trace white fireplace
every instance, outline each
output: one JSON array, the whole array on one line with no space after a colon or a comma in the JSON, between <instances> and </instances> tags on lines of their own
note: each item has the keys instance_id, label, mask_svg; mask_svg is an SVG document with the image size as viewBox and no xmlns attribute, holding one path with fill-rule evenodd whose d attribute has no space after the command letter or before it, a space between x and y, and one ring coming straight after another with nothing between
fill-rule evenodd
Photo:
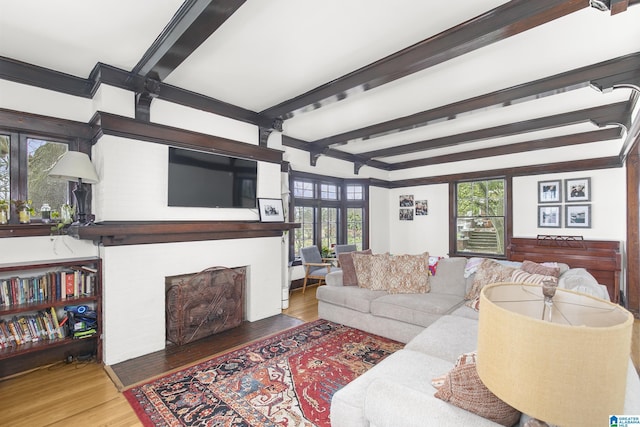
<instances>
[{"instance_id":1,"label":"white fireplace","mask_svg":"<svg viewBox=\"0 0 640 427\"><path fill-rule=\"evenodd\" d=\"M165 277L191 273L214 265L233 266L247 266L245 305L247 321L255 321L281 313L282 272L281 237L264 237L258 238L100 247L100 255L103 259L104 286L103 293L104 331L103 335L104 363L109 365L154 352L165 348Z\"/></svg>"}]
</instances>

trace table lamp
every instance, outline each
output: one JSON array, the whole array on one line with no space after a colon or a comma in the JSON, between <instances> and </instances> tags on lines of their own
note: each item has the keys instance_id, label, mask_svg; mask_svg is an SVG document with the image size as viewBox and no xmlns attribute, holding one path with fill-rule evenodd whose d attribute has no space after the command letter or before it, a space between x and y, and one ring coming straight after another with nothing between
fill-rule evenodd
<instances>
[{"instance_id":1,"label":"table lamp","mask_svg":"<svg viewBox=\"0 0 640 427\"><path fill-rule=\"evenodd\" d=\"M87 190L84 184L93 184L99 181L96 171L87 154L77 151L68 151L60 157L49 172L49 176L55 179L77 182L76 187L73 192L76 200L77 212L77 223L82 224L86 224L86 204Z\"/></svg>"},{"instance_id":2,"label":"table lamp","mask_svg":"<svg viewBox=\"0 0 640 427\"><path fill-rule=\"evenodd\" d=\"M479 377L488 389L505 402L525 414L550 424L565 426L608 425L609 416L623 413L630 351L633 316L621 306L587 295L564 289L557 289L544 295L542 285L515 283L495 283L482 288L480 299L477 368Z\"/></svg>"}]
</instances>

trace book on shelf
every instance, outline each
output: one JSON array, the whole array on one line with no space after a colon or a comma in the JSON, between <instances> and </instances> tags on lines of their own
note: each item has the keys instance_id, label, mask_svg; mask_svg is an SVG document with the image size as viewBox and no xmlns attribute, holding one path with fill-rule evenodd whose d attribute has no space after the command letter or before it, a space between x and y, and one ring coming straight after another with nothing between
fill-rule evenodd
<instances>
[{"instance_id":1,"label":"book on shelf","mask_svg":"<svg viewBox=\"0 0 640 427\"><path fill-rule=\"evenodd\" d=\"M58 271L54 271L38 275L23 277L16 276L0 279L0 308L23 304L40 303L51 301L60 301L73 298L95 295L95 287L97 270L89 267L81 266Z\"/></svg>"}]
</instances>

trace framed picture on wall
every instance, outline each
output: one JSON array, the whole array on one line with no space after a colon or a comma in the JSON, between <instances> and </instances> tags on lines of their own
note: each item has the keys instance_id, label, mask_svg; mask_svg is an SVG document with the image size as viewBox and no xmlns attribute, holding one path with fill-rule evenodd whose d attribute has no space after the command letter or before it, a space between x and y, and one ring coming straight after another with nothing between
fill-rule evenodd
<instances>
[{"instance_id":1,"label":"framed picture on wall","mask_svg":"<svg viewBox=\"0 0 640 427\"><path fill-rule=\"evenodd\" d=\"M582 202L591 200L590 178L579 178L575 179L565 179L565 202Z\"/></svg>"},{"instance_id":2,"label":"framed picture on wall","mask_svg":"<svg viewBox=\"0 0 640 427\"><path fill-rule=\"evenodd\" d=\"M566 212L565 216L566 220L566 228L591 228L591 204L584 204L582 205L565 205Z\"/></svg>"},{"instance_id":3,"label":"framed picture on wall","mask_svg":"<svg viewBox=\"0 0 640 427\"><path fill-rule=\"evenodd\" d=\"M426 200L416 200L415 203L415 215L417 216L421 216L428 215L428 201Z\"/></svg>"},{"instance_id":4,"label":"framed picture on wall","mask_svg":"<svg viewBox=\"0 0 640 427\"><path fill-rule=\"evenodd\" d=\"M543 228L561 228L561 205L545 205L543 206L538 206L538 227Z\"/></svg>"},{"instance_id":5,"label":"framed picture on wall","mask_svg":"<svg viewBox=\"0 0 640 427\"><path fill-rule=\"evenodd\" d=\"M259 198L258 200L260 219L261 222L284 222L284 215L283 204L281 199L277 199Z\"/></svg>"},{"instance_id":6,"label":"framed picture on wall","mask_svg":"<svg viewBox=\"0 0 640 427\"><path fill-rule=\"evenodd\" d=\"M561 180L554 180L550 181L538 181L538 203L559 203L562 201L561 194Z\"/></svg>"}]
</instances>

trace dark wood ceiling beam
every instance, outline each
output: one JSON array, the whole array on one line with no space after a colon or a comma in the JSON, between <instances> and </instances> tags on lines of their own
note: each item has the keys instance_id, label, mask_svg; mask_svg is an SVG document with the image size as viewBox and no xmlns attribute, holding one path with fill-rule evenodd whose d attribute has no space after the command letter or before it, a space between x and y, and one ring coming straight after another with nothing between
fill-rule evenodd
<instances>
[{"instance_id":1,"label":"dark wood ceiling beam","mask_svg":"<svg viewBox=\"0 0 640 427\"><path fill-rule=\"evenodd\" d=\"M347 97L353 93L369 90L449 60L572 13L589 6L589 0L513 0L492 10L425 40L289 100L261 112L273 117L289 118L299 112L312 110Z\"/></svg>"},{"instance_id":2,"label":"dark wood ceiling beam","mask_svg":"<svg viewBox=\"0 0 640 427\"><path fill-rule=\"evenodd\" d=\"M96 135L93 140L102 135L112 135L130 139L139 140L221 154L234 156L261 161L280 164L282 160L282 151L250 144L217 136L186 130L169 126L141 121L126 117L104 112L96 112L90 123Z\"/></svg>"},{"instance_id":3,"label":"dark wood ceiling beam","mask_svg":"<svg viewBox=\"0 0 640 427\"><path fill-rule=\"evenodd\" d=\"M274 120L252 111L200 94L163 83L159 83L158 98L170 102L201 110L222 116L263 127L270 127L274 126ZM91 73L91 79L96 87L103 83L137 93L143 90L145 83L145 78L99 62Z\"/></svg>"},{"instance_id":4,"label":"dark wood ceiling beam","mask_svg":"<svg viewBox=\"0 0 640 427\"><path fill-rule=\"evenodd\" d=\"M635 53L534 81L456 102L440 107L343 133L318 140L312 142L314 149L320 149L331 145L345 143L352 140L373 138L409 129L425 126L431 123L454 118L461 114L492 107L504 106L536 99L541 96L547 96L559 92L588 86L593 81L597 81L605 90L615 84L625 83L624 78L640 70L640 52ZM609 76L619 76L614 80Z\"/></svg>"},{"instance_id":5,"label":"dark wood ceiling beam","mask_svg":"<svg viewBox=\"0 0 640 427\"><path fill-rule=\"evenodd\" d=\"M390 164L376 160L368 159L342 151L331 149L326 149L319 153L310 153L311 156L316 155L321 155L346 161L362 166L366 165L375 168L385 170L390 170ZM284 135L282 135L282 145L304 151L309 151L309 143L302 140Z\"/></svg>"},{"instance_id":6,"label":"dark wood ceiling beam","mask_svg":"<svg viewBox=\"0 0 640 427\"><path fill-rule=\"evenodd\" d=\"M84 98L91 98L91 84L89 80L19 61L5 57L0 57L0 79L8 80L18 83L34 86Z\"/></svg>"},{"instance_id":7,"label":"dark wood ceiling beam","mask_svg":"<svg viewBox=\"0 0 640 427\"><path fill-rule=\"evenodd\" d=\"M141 59L133 69L132 73L150 77L162 81L190 55L234 13L244 4L246 0L187 0L181 7Z\"/></svg>"},{"instance_id":8,"label":"dark wood ceiling beam","mask_svg":"<svg viewBox=\"0 0 640 427\"><path fill-rule=\"evenodd\" d=\"M546 138L501 146L462 152L396 163L392 164L390 170L398 170L444 163L447 163L484 158L554 148L616 139L620 138L623 133L622 129L618 127L556 137Z\"/></svg>"},{"instance_id":9,"label":"dark wood ceiling beam","mask_svg":"<svg viewBox=\"0 0 640 427\"><path fill-rule=\"evenodd\" d=\"M570 161L515 167L490 170L443 175L403 180L392 181L384 188L400 188L427 185L447 183L463 180L472 180L490 177L509 176L513 177L520 176L532 176L544 174L572 172L586 170L594 170L616 168L622 167L623 164L618 156L612 156L593 159L574 160Z\"/></svg>"},{"instance_id":10,"label":"dark wood ceiling beam","mask_svg":"<svg viewBox=\"0 0 640 427\"><path fill-rule=\"evenodd\" d=\"M628 114L628 101L617 103L528 120L453 135L416 142L390 148L358 153L360 157L371 158L387 157L446 147L495 138L553 128L591 121L601 126L614 123L626 123Z\"/></svg>"}]
</instances>

